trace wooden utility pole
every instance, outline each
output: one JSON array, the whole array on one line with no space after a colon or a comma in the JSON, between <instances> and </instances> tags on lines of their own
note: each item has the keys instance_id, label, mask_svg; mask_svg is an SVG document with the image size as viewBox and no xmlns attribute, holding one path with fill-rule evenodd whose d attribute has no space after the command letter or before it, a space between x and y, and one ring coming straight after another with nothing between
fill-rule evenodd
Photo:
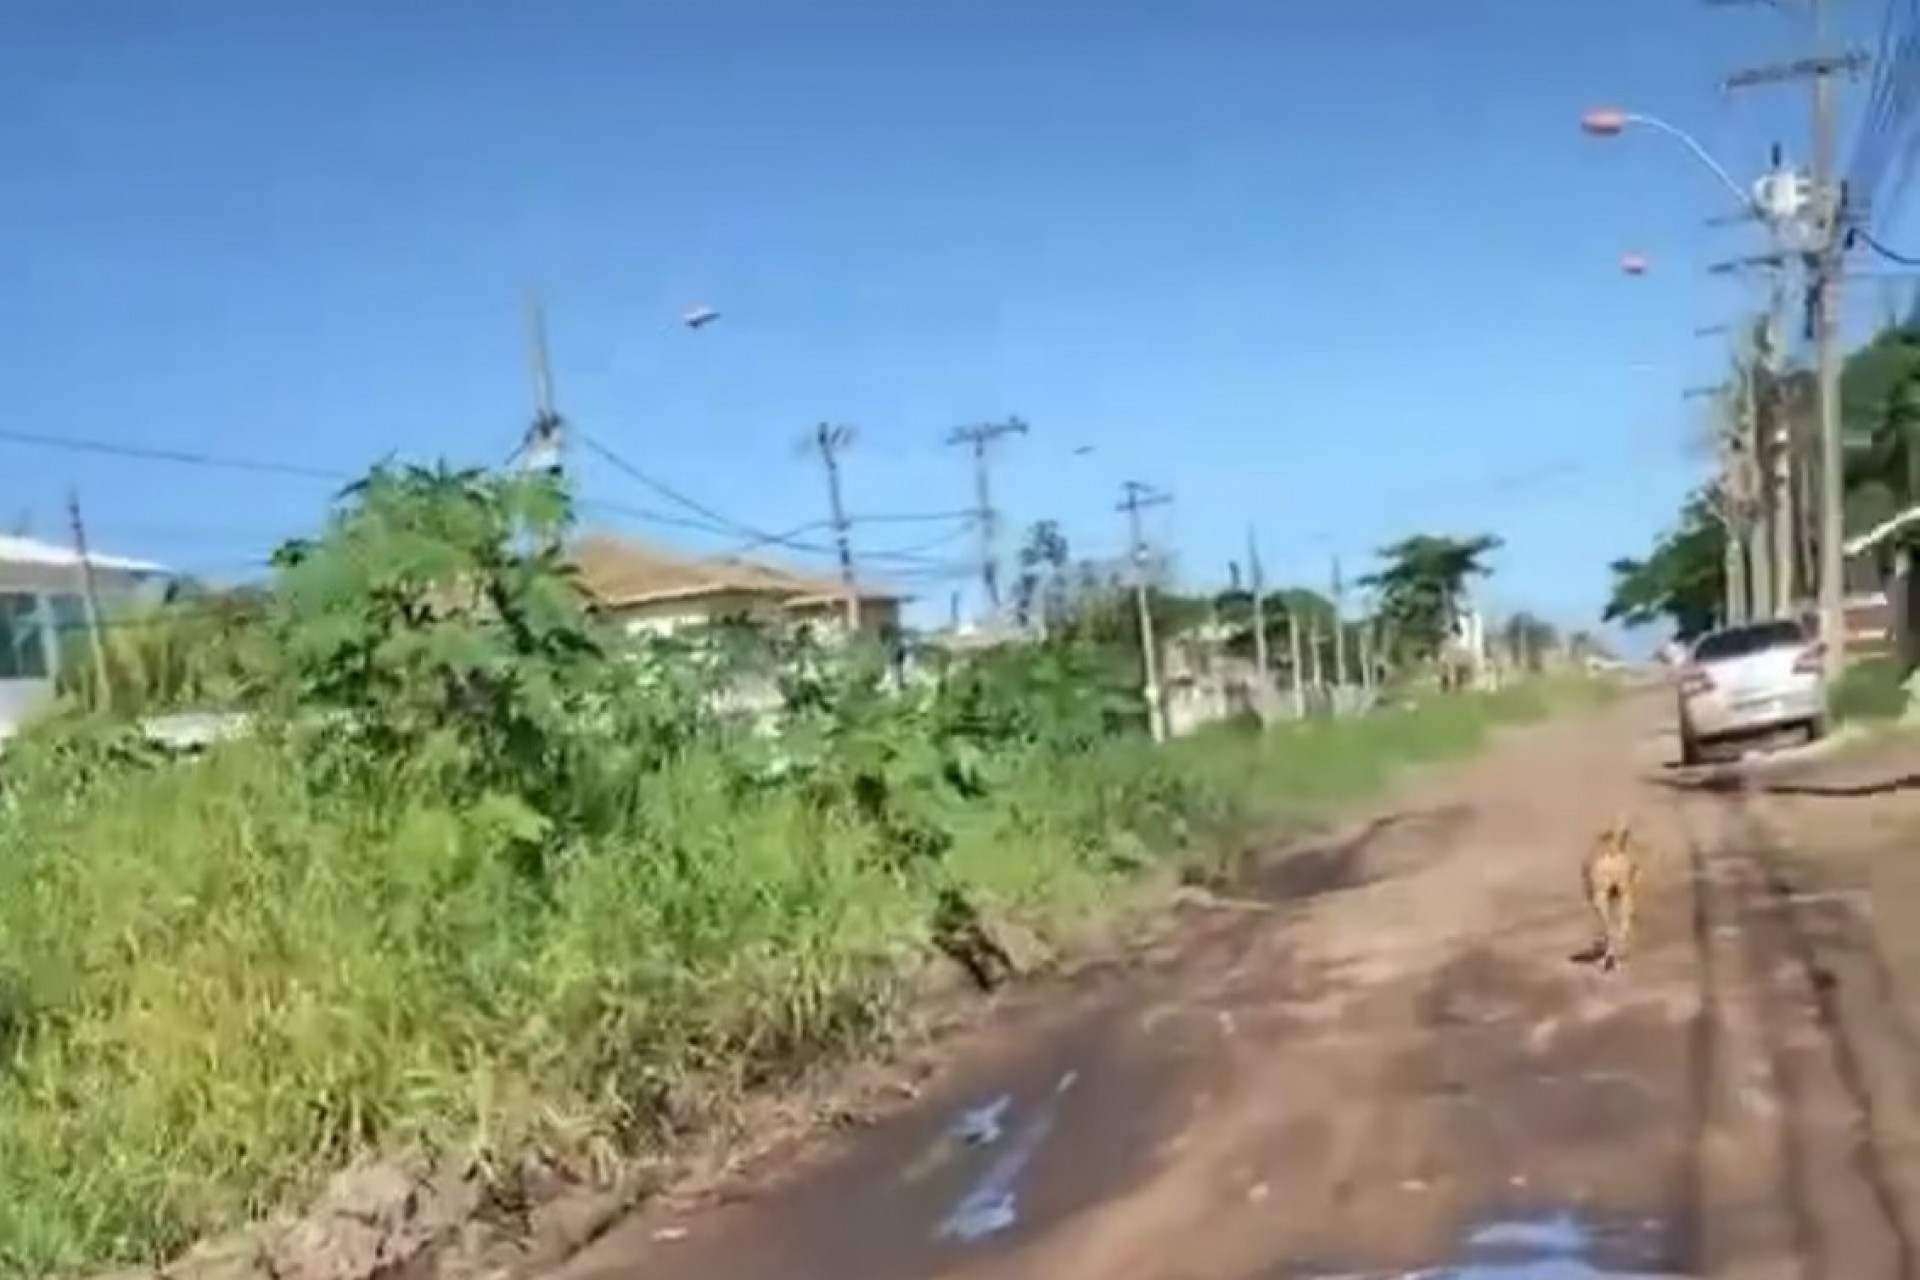
<instances>
[{"instance_id":1,"label":"wooden utility pole","mask_svg":"<svg viewBox=\"0 0 1920 1280\"><path fill-rule=\"evenodd\" d=\"M96 583L77 491L70 490L67 504L74 549L76 554L80 592L100 701L97 709L110 710L114 701L104 641Z\"/></svg>"},{"instance_id":2,"label":"wooden utility pole","mask_svg":"<svg viewBox=\"0 0 1920 1280\"><path fill-rule=\"evenodd\" d=\"M1268 698L1272 689L1264 597L1265 589L1263 570L1254 529L1250 524L1247 533L1248 562L1252 605L1252 616L1254 657L1261 695L1261 708L1264 715Z\"/></svg>"},{"instance_id":3,"label":"wooden utility pole","mask_svg":"<svg viewBox=\"0 0 1920 1280\"><path fill-rule=\"evenodd\" d=\"M979 536L979 570L988 608L997 616L1001 603L997 563L997 536L998 514L991 497L988 457L989 445L1006 435L1026 435L1029 429L1024 420L1014 417L1001 422L968 425L956 428L948 435L948 445L968 447L972 456L976 497L975 514Z\"/></svg>"},{"instance_id":4,"label":"wooden utility pole","mask_svg":"<svg viewBox=\"0 0 1920 1280\"><path fill-rule=\"evenodd\" d=\"M1846 221L1845 194L1838 179L1838 130L1835 76L1860 72L1871 60L1862 52L1831 53L1829 0L1803 0L1811 20L1813 53L1785 63L1742 70L1723 82L1728 90L1801 80L1811 80L1811 214L1804 227L1810 310L1812 316L1819 431L1820 522L1818 591L1821 634L1828 677L1838 677L1846 658L1843 454L1839 390L1841 366L1839 293L1843 272Z\"/></svg>"},{"instance_id":5,"label":"wooden utility pole","mask_svg":"<svg viewBox=\"0 0 1920 1280\"><path fill-rule=\"evenodd\" d=\"M1165 706L1160 681L1157 645L1152 619L1146 570L1146 551L1141 516L1143 509L1168 503L1171 499L1143 483L1129 480L1123 484L1123 499L1117 508L1128 516L1129 553L1142 657L1143 694L1148 706L1150 729L1155 742L1164 742L1168 734Z\"/></svg>"},{"instance_id":6,"label":"wooden utility pole","mask_svg":"<svg viewBox=\"0 0 1920 1280\"><path fill-rule=\"evenodd\" d=\"M850 637L859 635L861 625L861 604L851 543L850 522L845 511L839 463L840 453L853 442L855 431L852 426L821 422L812 434L811 443L818 452L826 474L831 521L834 533L841 580L846 593L844 605L847 631Z\"/></svg>"}]
</instances>

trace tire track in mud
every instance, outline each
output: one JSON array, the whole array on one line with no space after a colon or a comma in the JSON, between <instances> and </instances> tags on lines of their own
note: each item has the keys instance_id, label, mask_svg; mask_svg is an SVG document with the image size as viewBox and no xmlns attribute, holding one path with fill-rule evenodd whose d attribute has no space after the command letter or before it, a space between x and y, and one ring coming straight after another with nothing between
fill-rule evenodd
<instances>
[{"instance_id":1,"label":"tire track in mud","mask_svg":"<svg viewBox=\"0 0 1920 1280\"><path fill-rule=\"evenodd\" d=\"M1920 1130L1913 1033L1901 1009L1860 897L1837 886L1815 861L1794 851L1768 820L1751 784L1738 778L1710 783L1712 799L1681 804L1699 912L1706 916L1702 971L1713 975L1717 1023L1737 1046L1724 1056L1735 1123L1757 1121L1772 1124L1772 1194L1786 1219L1786 1238L1767 1241L1768 1232L1735 1219L1711 1261L1719 1267L1770 1254L1790 1256L1805 1280L1915 1280L1920 1263L1913 1228L1917 1186L1912 1151ZM1749 1185L1728 1197L1739 1204L1756 1192Z\"/></svg>"}]
</instances>

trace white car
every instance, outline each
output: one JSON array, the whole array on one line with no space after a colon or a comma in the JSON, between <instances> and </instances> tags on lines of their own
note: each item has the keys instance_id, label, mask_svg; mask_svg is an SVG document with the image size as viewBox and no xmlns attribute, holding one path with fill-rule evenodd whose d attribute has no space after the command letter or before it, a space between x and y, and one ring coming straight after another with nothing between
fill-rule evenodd
<instances>
[{"instance_id":1,"label":"white car","mask_svg":"<svg viewBox=\"0 0 1920 1280\"><path fill-rule=\"evenodd\" d=\"M1746 623L1710 631L1693 642L1678 677L1678 713L1683 765L1698 765L1718 743L1731 739L1752 739L1797 730L1808 743L1825 735L1828 722L1828 692L1823 663L1823 649L1812 626L1791 617Z\"/></svg>"}]
</instances>

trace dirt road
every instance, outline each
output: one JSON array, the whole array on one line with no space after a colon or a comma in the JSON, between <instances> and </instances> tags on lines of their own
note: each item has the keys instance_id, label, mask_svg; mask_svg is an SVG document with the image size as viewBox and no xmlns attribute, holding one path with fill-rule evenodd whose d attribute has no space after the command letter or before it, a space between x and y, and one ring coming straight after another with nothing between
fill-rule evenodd
<instances>
[{"instance_id":1,"label":"dirt road","mask_svg":"<svg viewBox=\"0 0 1920 1280\"><path fill-rule=\"evenodd\" d=\"M1916 1276L1920 1055L1901 973L1920 973L1920 931L1897 947L1877 945L1871 907L1920 900L1920 872L1900 871L1887 846L1920 826L1920 793L1820 782L1820 765L1754 780L1677 777L1664 767L1658 695L1586 720L1523 730L1478 761L1416 781L1387 809L1320 847L1269 859L1244 900L1191 907L1163 945L1060 996L1049 1011L956 1043L949 1067L912 1107L786 1173L761 1169L720 1205L658 1204L570 1265L566 1280L1286 1280L1327 1277L1801 1276L1853 1280ZM1642 941L1627 969L1608 976L1569 960L1590 938L1574 886L1581 844L1621 806L1630 807L1657 848Z\"/></svg>"}]
</instances>

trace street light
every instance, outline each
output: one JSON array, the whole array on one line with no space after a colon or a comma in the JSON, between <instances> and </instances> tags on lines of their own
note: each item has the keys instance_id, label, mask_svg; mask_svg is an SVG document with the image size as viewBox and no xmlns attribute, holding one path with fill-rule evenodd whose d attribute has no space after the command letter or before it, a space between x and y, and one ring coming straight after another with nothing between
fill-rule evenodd
<instances>
[{"instance_id":1,"label":"street light","mask_svg":"<svg viewBox=\"0 0 1920 1280\"><path fill-rule=\"evenodd\" d=\"M1612 108L1594 108L1584 113L1581 119L1581 130L1595 137L1612 137L1620 135L1629 127L1647 128L1665 134L1679 142L1731 192L1743 207L1766 215L1754 195L1742 187L1696 138L1686 131L1655 116Z\"/></svg>"}]
</instances>

